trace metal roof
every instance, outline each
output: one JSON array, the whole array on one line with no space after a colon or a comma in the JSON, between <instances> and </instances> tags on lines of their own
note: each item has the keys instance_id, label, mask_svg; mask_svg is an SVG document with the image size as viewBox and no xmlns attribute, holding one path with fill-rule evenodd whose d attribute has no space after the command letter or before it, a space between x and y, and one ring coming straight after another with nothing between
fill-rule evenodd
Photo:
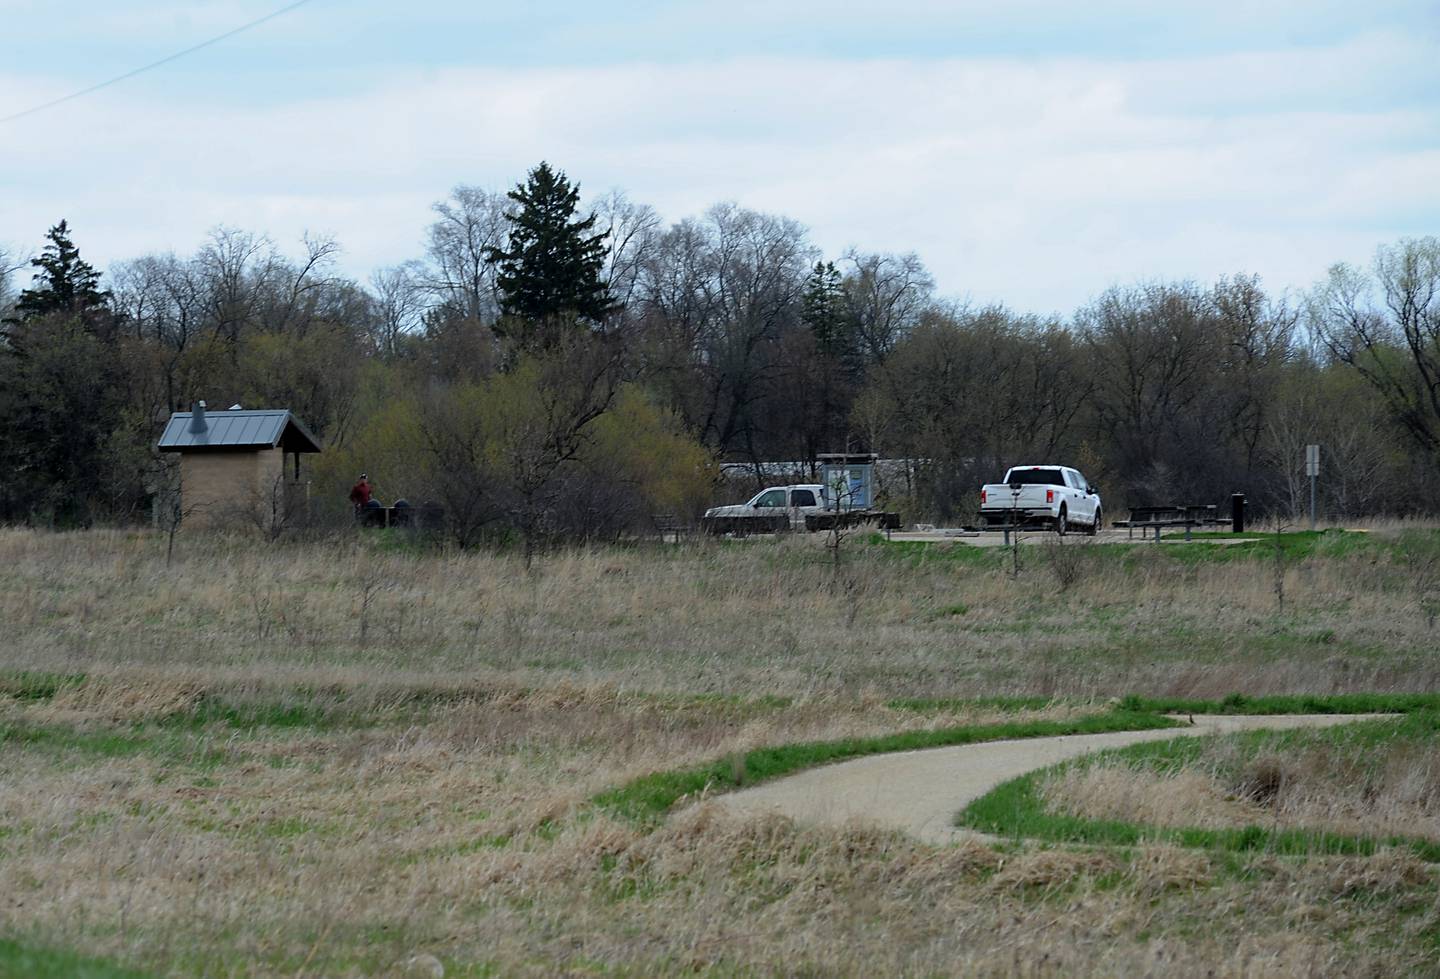
<instances>
[{"instance_id":1,"label":"metal roof","mask_svg":"<svg viewBox=\"0 0 1440 979\"><path fill-rule=\"evenodd\" d=\"M303 452L321 452L318 442L287 409L275 410L217 410L204 412L205 430L198 433L191 431L192 412L173 412L158 444L160 451L187 451L209 449L253 448L273 448L283 442L286 451Z\"/></svg>"}]
</instances>

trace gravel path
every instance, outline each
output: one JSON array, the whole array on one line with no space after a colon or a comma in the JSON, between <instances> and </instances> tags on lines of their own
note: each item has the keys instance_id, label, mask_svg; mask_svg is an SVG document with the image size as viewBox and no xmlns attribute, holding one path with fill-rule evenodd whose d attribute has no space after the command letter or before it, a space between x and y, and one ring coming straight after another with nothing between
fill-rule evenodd
<instances>
[{"instance_id":1,"label":"gravel path","mask_svg":"<svg viewBox=\"0 0 1440 979\"><path fill-rule=\"evenodd\" d=\"M992 742L871 756L812 769L749 789L715 797L713 801L733 812L747 814L776 811L801 821L835 825L855 821L901 829L927 842L945 843L980 835L951 825L955 815L969 803L1004 782L1028 772L1099 749L1184 736L1247 730L1329 726L1364 719L1368 715L1195 715L1193 726L1171 729L1067 736Z\"/></svg>"}]
</instances>

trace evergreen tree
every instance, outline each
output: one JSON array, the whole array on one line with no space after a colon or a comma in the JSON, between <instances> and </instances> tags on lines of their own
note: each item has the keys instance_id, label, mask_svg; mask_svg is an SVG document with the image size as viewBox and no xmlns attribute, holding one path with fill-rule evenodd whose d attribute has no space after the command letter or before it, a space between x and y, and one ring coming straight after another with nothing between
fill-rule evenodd
<instances>
[{"instance_id":1,"label":"evergreen tree","mask_svg":"<svg viewBox=\"0 0 1440 979\"><path fill-rule=\"evenodd\" d=\"M831 355L841 356L848 351L849 333L840 274L834 263L817 261L808 278L802 301L802 320L812 331L820 349Z\"/></svg>"},{"instance_id":2,"label":"evergreen tree","mask_svg":"<svg viewBox=\"0 0 1440 979\"><path fill-rule=\"evenodd\" d=\"M567 314L598 322L613 308L607 284L600 278L606 256L604 242L609 232L591 234L597 216L576 219L580 186L571 184L562 172L555 171L544 161L529 173L526 181L507 194L521 209L506 215L511 225L507 247L490 249L487 258L497 266L497 281L504 313L533 322L547 321Z\"/></svg>"},{"instance_id":3,"label":"evergreen tree","mask_svg":"<svg viewBox=\"0 0 1440 979\"><path fill-rule=\"evenodd\" d=\"M74 315L90 320L89 314L105 309L112 294L99 288L101 274L82 259L71 239L67 222L63 220L46 234L49 243L40 256L30 263L40 271L35 274L32 287L22 292L14 309L19 320L27 320L56 313Z\"/></svg>"}]
</instances>

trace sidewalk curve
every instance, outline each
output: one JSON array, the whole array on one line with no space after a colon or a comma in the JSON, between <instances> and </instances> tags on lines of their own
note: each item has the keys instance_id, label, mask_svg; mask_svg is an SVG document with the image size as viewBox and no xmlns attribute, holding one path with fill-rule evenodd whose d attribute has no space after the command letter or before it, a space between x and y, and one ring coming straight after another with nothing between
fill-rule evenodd
<instances>
[{"instance_id":1,"label":"sidewalk curve","mask_svg":"<svg viewBox=\"0 0 1440 979\"><path fill-rule=\"evenodd\" d=\"M1177 737L1249 730L1331 726L1384 715L1195 715L1193 725L1168 729L999 741L869 756L812 769L751 788L715 797L711 801L736 814L778 812L803 822L838 825L856 821L902 830L930 843L947 843L980 835L952 826L955 815L972 801L1013 777L1097 750Z\"/></svg>"}]
</instances>

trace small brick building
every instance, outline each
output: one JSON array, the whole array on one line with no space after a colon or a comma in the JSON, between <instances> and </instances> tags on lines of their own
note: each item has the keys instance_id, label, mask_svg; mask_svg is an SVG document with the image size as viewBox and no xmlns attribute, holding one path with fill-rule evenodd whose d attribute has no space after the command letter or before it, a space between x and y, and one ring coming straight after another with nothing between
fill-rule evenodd
<instances>
[{"instance_id":1,"label":"small brick building","mask_svg":"<svg viewBox=\"0 0 1440 979\"><path fill-rule=\"evenodd\" d=\"M158 444L159 451L177 453L180 462L179 511L187 524L212 526L227 523L244 523L272 530L292 520L308 503L308 481L303 478L300 456L321 451L318 442L288 410L231 410L207 412L203 400L190 412L173 413Z\"/></svg>"}]
</instances>

